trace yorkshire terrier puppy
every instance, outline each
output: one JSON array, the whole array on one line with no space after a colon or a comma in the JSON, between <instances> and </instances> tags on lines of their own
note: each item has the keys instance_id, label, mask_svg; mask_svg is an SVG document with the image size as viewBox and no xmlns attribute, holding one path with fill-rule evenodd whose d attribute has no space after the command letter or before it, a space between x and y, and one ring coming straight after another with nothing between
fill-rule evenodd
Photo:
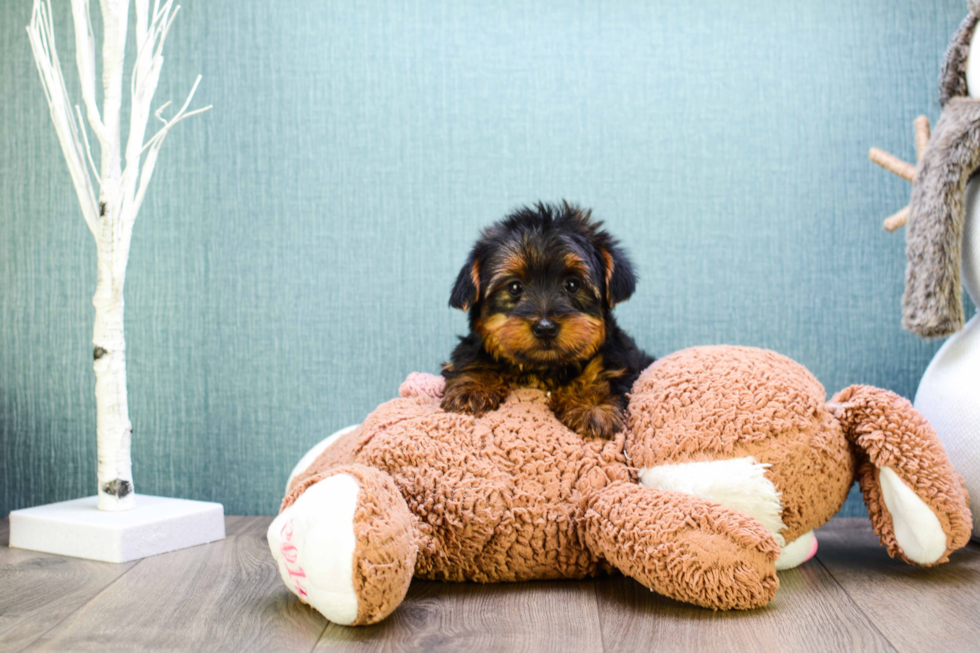
<instances>
[{"instance_id":1,"label":"yorkshire terrier puppy","mask_svg":"<svg viewBox=\"0 0 980 653\"><path fill-rule=\"evenodd\" d=\"M479 415L498 407L514 387L533 387L548 391L551 409L565 425L583 436L609 438L624 427L627 395L637 377L654 359L638 348L633 339L618 327L610 309L632 296L637 281L630 262L617 243L588 212L564 202L560 206L541 203L520 209L483 231L458 276L450 296L450 306L469 312L470 333L462 338L441 371L447 382L441 407L448 411Z\"/></svg>"}]
</instances>

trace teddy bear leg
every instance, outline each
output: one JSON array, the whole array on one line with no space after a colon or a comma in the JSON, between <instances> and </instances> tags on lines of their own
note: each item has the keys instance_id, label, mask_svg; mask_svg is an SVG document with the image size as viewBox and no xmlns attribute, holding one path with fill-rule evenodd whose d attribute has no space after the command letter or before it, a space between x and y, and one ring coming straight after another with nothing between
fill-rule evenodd
<instances>
[{"instance_id":1,"label":"teddy bear leg","mask_svg":"<svg viewBox=\"0 0 980 653\"><path fill-rule=\"evenodd\" d=\"M392 478L381 470L357 464L338 466L303 482L286 497L280 513L270 526L267 536L272 553L286 586L304 602L314 607L330 621L344 625L361 625L375 623L390 614L404 599L414 572L418 543L414 519Z\"/></svg>"},{"instance_id":2,"label":"teddy bear leg","mask_svg":"<svg viewBox=\"0 0 980 653\"><path fill-rule=\"evenodd\" d=\"M776 571L783 571L794 568L809 560L816 554L818 547L817 538L812 530L801 535L794 540L783 547L779 557L775 564Z\"/></svg>"},{"instance_id":3,"label":"teddy bear leg","mask_svg":"<svg viewBox=\"0 0 980 653\"><path fill-rule=\"evenodd\" d=\"M615 482L595 492L589 497L583 517L584 537L589 549L621 571L656 592L675 599L714 609L749 609L763 606L771 600L779 586L774 565L781 548L770 532L757 520L741 512L693 495L640 486L630 482Z\"/></svg>"},{"instance_id":4,"label":"teddy bear leg","mask_svg":"<svg viewBox=\"0 0 980 653\"><path fill-rule=\"evenodd\" d=\"M874 529L891 556L916 564L927 566L945 562L951 552L964 546L969 539L972 521L965 489L930 424L907 400L889 391L867 386L851 386L834 396L829 405L842 424L846 435L857 448L859 462L857 476Z\"/></svg>"}]
</instances>

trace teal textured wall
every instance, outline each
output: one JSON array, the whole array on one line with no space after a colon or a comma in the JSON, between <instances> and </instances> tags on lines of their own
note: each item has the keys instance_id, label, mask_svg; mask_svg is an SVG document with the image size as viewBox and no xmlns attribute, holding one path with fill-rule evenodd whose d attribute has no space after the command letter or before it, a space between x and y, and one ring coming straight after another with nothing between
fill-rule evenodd
<instances>
[{"instance_id":1,"label":"teal textured wall","mask_svg":"<svg viewBox=\"0 0 980 653\"><path fill-rule=\"evenodd\" d=\"M642 276L637 293L617 314L642 345L659 356L692 344L735 343L774 348L806 364L831 392L855 381L876 384L909 396L939 343L923 343L898 325L904 266L904 237L883 232L880 219L907 203L909 186L866 161L870 144L914 159L911 120L921 112L937 118L936 79L945 44L966 11L963 0L770 0L754 2L581 1L557 3L407 0L368 3L189 0L167 43L167 61L157 99L181 101L198 71L205 75L197 97L215 110L179 126L167 141L135 231L125 297L136 488L139 492L220 501L229 513L273 513L289 469L309 446L396 394L399 382L412 370L437 371L466 322L446 306L450 284L479 228L521 202L566 198L588 205L628 244ZM43 99L24 30L31 2L9 0L0 5L0 516L16 508L94 493L96 459L91 354L95 251L79 210ZM78 97L67 3L55 0L59 42L72 96Z\"/></svg>"}]
</instances>

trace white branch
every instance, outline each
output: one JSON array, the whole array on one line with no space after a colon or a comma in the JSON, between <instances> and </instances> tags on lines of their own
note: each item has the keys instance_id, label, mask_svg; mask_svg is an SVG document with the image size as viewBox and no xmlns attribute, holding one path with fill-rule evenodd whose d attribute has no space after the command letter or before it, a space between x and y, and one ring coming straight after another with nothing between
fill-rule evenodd
<instances>
[{"instance_id":1,"label":"white branch","mask_svg":"<svg viewBox=\"0 0 980 653\"><path fill-rule=\"evenodd\" d=\"M120 198L115 197L121 171L120 115L121 111L123 68L124 64L126 36L128 25L129 0L100 0L103 23L102 74L103 80L103 106L102 117L105 130L106 143L102 150L101 174L103 182L103 191L113 196L112 200L118 207Z\"/></svg>"},{"instance_id":2,"label":"white branch","mask_svg":"<svg viewBox=\"0 0 980 653\"><path fill-rule=\"evenodd\" d=\"M135 0L136 13L137 17L136 24L136 37L137 49L139 50L144 42L147 34L148 24L148 0Z\"/></svg>"},{"instance_id":3,"label":"white branch","mask_svg":"<svg viewBox=\"0 0 980 653\"><path fill-rule=\"evenodd\" d=\"M146 189L153 172L159 151L170 129L177 124L185 119L212 109L212 104L189 112L187 109L203 76L198 75L187 98L179 111L169 120L163 118L161 113L171 104L170 100L155 111L155 117L165 125L146 143L141 153L148 150L142 173L140 177L138 190L134 199L133 212L134 218L141 205Z\"/></svg>"},{"instance_id":4,"label":"white branch","mask_svg":"<svg viewBox=\"0 0 980 653\"><path fill-rule=\"evenodd\" d=\"M97 182L101 187L101 179L93 159L89 142L87 136L87 132L84 125L84 121L81 115L80 107L76 103L75 107L79 122L79 126L83 139L88 161Z\"/></svg>"},{"instance_id":5,"label":"white branch","mask_svg":"<svg viewBox=\"0 0 980 653\"><path fill-rule=\"evenodd\" d=\"M71 0L71 7L73 16L76 38L76 60L81 86L83 101L86 107L89 122L102 147L105 147L105 129L97 106L95 92L96 74L94 37L91 22L89 6L89 0Z\"/></svg>"},{"instance_id":6,"label":"white branch","mask_svg":"<svg viewBox=\"0 0 980 653\"><path fill-rule=\"evenodd\" d=\"M92 234L97 238L98 213L96 195L88 173L75 119L68 96L56 49L50 5L35 0L30 24L27 28L32 51L52 120L85 220Z\"/></svg>"},{"instance_id":7,"label":"white branch","mask_svg":"<svg viewBox=\"0 0 980 653\"><path fill-rule=\"evenodd\" d=\"M140 156L146 148L143 142L153 97L157 87L163 60L159 53L167 32L172 24L179 7L171 11L173 0L166 0L162 8L155 3L152 20L148 23L149 17L148 0L136 0L137 22L137 57L134 64L130 87L131 95L130 130L125 152L126 162L122 177L122 218L125 226L134 223L139 208L135 201L139 179Z\"/></svg>"}]
</instances>

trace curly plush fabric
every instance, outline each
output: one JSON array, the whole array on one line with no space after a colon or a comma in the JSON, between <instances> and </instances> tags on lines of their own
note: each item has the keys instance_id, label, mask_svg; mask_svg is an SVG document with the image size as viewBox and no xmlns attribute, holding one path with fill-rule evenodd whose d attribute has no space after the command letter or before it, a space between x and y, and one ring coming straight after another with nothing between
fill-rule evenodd
<instances>
[{"instance_id":1,"label":"curly plush fabric","mask_svg":"<svg viewBox=\"0 0 980 653\"><path fill-rule=\"evenodd\" d=\"M406 395L419 391L419 395L399 398L380 406L363 424L323 452L308 470L295 478L283 507L317 479L322 470L353 463L374 467L389 474L415 516L420 542L415 575L438 580L491 582L551 578L579 578L597 573L600 560L583 546L576 520L583 494L614 480L636 481L623 456L625 437L622 433L613 440L585 440L562 425L548 407L544 391L525 389L515 390L499 409L479 418L443 412L430 381L415 385L411 391L403 385Z\"/></svg>"},{"instance_id":2,"label":"curly plush fabric","mask_svg":"<svg viewBox=\"0 0 980 653\"><path fill-rule=\"evenodd\" d=\"M575 519L581 492L614 479L633 480L623 458L623 435L612 441L585 441L561 425L547 406L545 393L535 390L516 390L499 409L480 418L444 413L436 400L425 397L392 400L378 409L365 423L355 458L389 473L405 495L410 509L418 516L421 543L416 575L437 580L512 581L538 578L581 577L595 573L599 561L582 546Z\"/></svg>"},{"instance_id":3,"label":"curly plush fabric","mask_svg":"<svg viewBox=\"0 0 980 653\"><path fill-rule=\"evenodd\" d=\"M618 481L591 495L584 515L585 537L591 548L601 554L616 567L652 590L675 599L714 609L749 609L765 605L774 595L779 585L774 564L781 550L772 535L757 521L740 512L694 496L686 496ZM658 555L650 556L651 548L655 548Z\"/></svg>"},{"instance_id":4,"label":"curly plush fabric","mask_svg":"<svg viewBox=\"0 0 980 653\"><path fill-rule=\"evenodd\" d=\"M442 398L445 385L445 378L428 374L418 373L412 372L402 384L399 389L399 396L404 397L423 397Z\"/></svg>"},{"instance_id":5,"label":"curly plush fabric","mask_svg":"<svg viewBox=\"0 0 980 653\"><path fill-rule=\"evenodd\" d=\"M780 492L784 529L780 534L787 543L826 522L843 504L854 479L855 459L836 418L825 408L826 390L807 369L790 359L774 352L745 347L709 346L683 350L657 361L636 382L631 400L629 450L631 463L641 469L672 463L739 458L749 456L767 466L766 474Z\"/></svg>"},{"instance_id":6,"label":"curly plush fabric","mask_svg":"<svg viewBox=\"0 0 980 653\"><path fill-rule=\"evenodd\" d=\"M944 559L967 540L970 519L965 493L928 424L905 402L884 391L859 386L845 390L828 407L824 389L804 367L774 352L742 347L699 347L678 352L657 362L642 374L631 392L627 429L612 440L586 439L562 426L548 407L548 396L541 390L515 389L498 409L480 417L444 412L440 406L441 378L413 373L400 388L401 397L381 405L357 428L333 441L306 470L293 477L281 513L269 531L306 504L295 499L331 474L348 474L358 481L353 569L358 623L376 622L396 607L411 575L435 580L492 582L581 577L617 570L664 595L714 609L748 609L768 603L779 586L775 568L783 548L821 525L841 507L861 461L860 477L872 518L890 552L903 556L901 545L890 530L888 509L879 487L878 465L890 465L898 475L892 486L911 495L939 518L931 542ZM654 478L661 486L642 486ZM317 516L304 514L304 524Z\"/></svg>"}]
</instances>

